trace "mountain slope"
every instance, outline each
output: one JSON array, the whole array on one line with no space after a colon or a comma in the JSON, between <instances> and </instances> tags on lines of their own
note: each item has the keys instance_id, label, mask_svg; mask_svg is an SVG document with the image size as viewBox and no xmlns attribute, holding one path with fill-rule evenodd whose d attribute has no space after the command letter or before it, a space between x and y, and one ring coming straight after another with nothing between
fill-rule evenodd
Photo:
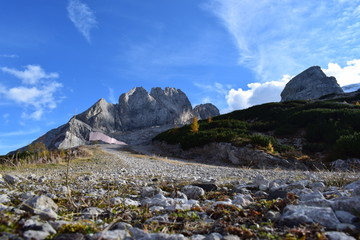
<instances>
[{"instance_id":1,"label":"mountain slope","mask_svg":"<svg viewBox=\"0 0 360 240\"><path fill-rule=\"evenodd\" d=\"M354 103L360 99L360 92L356 97L352 96L353 103L344 103L341 98L339 103L335 100L327 101L292 101L259 105L243 110L236 111L215 117L210 121L199 121L199 132L192 132L188 125L178 129L171 129L155 137L154 140L161 141L171 144L180 144L183 149L190 149L204 146L210 143L219 142L229 143L233 146L241 148L251 146L255 149L261 149L269 153L283 158L300 159L305 159L323 161L334 160L338 158L360 158L360 106Z\"/></svg>"},{"instance_id":2,"label":"mountain slope","mask_svg":"<svg viewBox=\"0 0 360 240\"><path fill-rule=\"evenodd\" d=\"M173 88L153 88L149 94L143 87L137 87L119 96L119 104L112 104L107 102L103 99L101 99L88 109L80 114L76 115L67 123L55 129L51 130L33 142L43 142L48 149L70 148L81 145L88 144L90 132L99 132L115 138L121 138L125 133L160 126L169 128L176 125L183 125L190 122L193 117L204 118L212 117L219 115L219 111L213 104L208 104L193 108L188 98L181 90ZM140 137L141 141L149 140L154 136L149 136L145 139ZM25 147L19 150L24 150L28 147Z\"/></svg>"}]
</instances>

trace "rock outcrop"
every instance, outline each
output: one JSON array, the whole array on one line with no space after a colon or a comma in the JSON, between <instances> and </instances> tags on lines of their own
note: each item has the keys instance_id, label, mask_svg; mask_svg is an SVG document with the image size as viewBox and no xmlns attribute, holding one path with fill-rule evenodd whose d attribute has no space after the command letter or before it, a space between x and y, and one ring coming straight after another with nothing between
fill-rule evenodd
<instances>
[{"instance_id":1,"label":"rock outcrop","mask_svg":"<svg viewBox=\"0 0 360 240\"><path fill-rule=\"evenodd\" d=\"M118 104L107 103L105 99L101 99L86 111L73 117L69 122L59 127L48 132L33 142L43 142L48 149L68 148L77 146L87 144L89 140L90 133L95 132L99 132L121 141L129 138L125 133L130 132L134 136L134 131L152 128L156 130L147 132L155 134L160 132L155 131L158 129L164 131L164 126L172 127L176 125L183 125L189 123L195 116L201 119L205 119L211 117L219 115L219 111L213 104L203 104L194 108L185 94L180 89L170 88L153 88L150 93L141 87L137 87L128 92L121 95ZM147 138L151 139L150 133ZM146 140L139 137L142 141ZM19 150L25 150L25 147Z\"/></svg>"},{"instance_id":2,"label":"rock outcrop","mask_svg":"<svg viewBox=\"0 0 360 240\"><path fill-rule=\"evenodd\" d=\"M284 89L281 94L281 101L302 100L316 99L328 94L337 93L343 93L342 88L338 84L334 77L327 77L324 73L319 66L313 66L304 71L289 81L286 85Z\"/></svg>"},{"instance_id":3,"label":"rock outcrop","mask_svg":"<svg viewBox=\"0 0 360 240\"><path fill-rule=\"evenodd\" d=\"M209 117L218 115L219 110L212 104L206 103L208 104L202 104L195 106L194 111L195 114L198 119L205 119Z\"/></svg>"}]
</instances>

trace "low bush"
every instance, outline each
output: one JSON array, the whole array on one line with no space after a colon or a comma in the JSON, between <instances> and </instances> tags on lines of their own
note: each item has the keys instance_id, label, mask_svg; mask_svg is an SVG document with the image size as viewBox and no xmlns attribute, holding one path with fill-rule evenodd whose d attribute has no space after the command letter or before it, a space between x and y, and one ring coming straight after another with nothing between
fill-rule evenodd
<instances>
[{"instance_id":1,"label":"low bush","mask_svg":"<svg viewBox=\"0 0 360 240\"><path fill-rule=\"evenodd\" d=\"M336 144L336 149L338 153L340 158L348 158L352 157L356 158L360 158L360 132L355 132L355 133L348 135L341 136L337 141Z\"/></svg>"}]
</instances>

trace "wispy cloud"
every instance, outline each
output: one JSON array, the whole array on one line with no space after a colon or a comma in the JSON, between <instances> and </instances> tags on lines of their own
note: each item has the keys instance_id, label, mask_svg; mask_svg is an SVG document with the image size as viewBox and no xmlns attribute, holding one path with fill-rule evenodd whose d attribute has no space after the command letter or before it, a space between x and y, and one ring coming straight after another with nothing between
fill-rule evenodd
<instances>
[{"instance_id":1,"label":"wispy cloud","mask_svg":"<svg viewBox=\"0 0 360 240\"><path fill-rule=\"evenodd\" d=\"M93 28L97 27L97 23L94 12L90 9L88 5L84 3L79 0L70 0L67 8L68 14L69 19L70 19L81 34L85 37L88 42L90 42L90 32Z\"/></svg>"},{"instance_id":2,"label":"wispy cloud","mask_svg":"<svg viewBox=\"0 0 360 240\"><path fill-rule=\"evenodd\" d=\"M224 47L224 42L229 41L227 34L220 31L214 31L207 29L202 29L197 32L192 34L191 37L180 37L167 36L167 32L162 32L155 34L148 38L142 39L139 41L134 40L126 42L126 50L118 54L118 58L122 63L122 71L126 74L130 74L138 76L145 76L153 78L161 79L173 77L174 71L170 70L174 68L201 66L223 66L229 63L233 64L231 61L237 54L223 54L228 48ZM175 75L178 77L186 74L176 71Z\"/></svg>"},{"instance_id":3,"label":"wispy cloud","mask_svg":"<svg viewBox=\"0 0 360 240\"><path fill-rule=\"evenodd\" d=\"M0 137L5 137L22 136L34 134L40 132L41 129L39 128L34 128L36 129L24 130L20 130L11 132L7 132L3 133L0 132Z\"/></svg>"},{"instance_id":4,"label":"wispy cloud","mask_svg":"<svg viewBox=\"0 0 360 240\"><path fill-rule=\"evenodd\" d=\"M295 74L312 65L324 65L330 62L336 62L343 63L350 59L356 58L360 53L360 27L359 0L347 1L336 0L332 1L324 0L315 1L261 0L256 1L250 0L209 0L208 9L217 16L233 38L239 53L239 63L253 70L257 75L259 80L263 82L281 78L283 74Z\"/></svg>"},{"instance_id":5,"label":"wispy cloud","mask_svg":"<svg viewBox=\"0 0 360 240\"><path fill-rule=\"evenodd\" d=\"M109 87L108 88L109 93L108 98L111 103L117 103L117 100L114 93L114 89Z\"/></svg>"},{"instance_id":6,"label":"wispy cloud","mask_svg":"<svg viewBox=\"0 0 360 240\"><path fill-rule=\"evenodd\" d=\"M22 114L22 118L29 118L39 120L46 111L56 108L58 101L55 97L55 93L62 87L62 84L51 79L59 77L58 73L46 73L39 65L28 65L24 71L4 67L0 68L3 72L8 73L21 80L23 84L13 87L8 87L0 84L0 97L7 101L15 103L24 108L25 110Z\"/></svg>"},{"instance_id":7,"label":"wispy cloud","mask_svg":"<svg viewBox=\"0 0 360 240\"><path fill-rule=\"evenodd\" d=\"M0 54L0 58L18 58L18 56L14 54Z\"/></svg>"}]
</instances>

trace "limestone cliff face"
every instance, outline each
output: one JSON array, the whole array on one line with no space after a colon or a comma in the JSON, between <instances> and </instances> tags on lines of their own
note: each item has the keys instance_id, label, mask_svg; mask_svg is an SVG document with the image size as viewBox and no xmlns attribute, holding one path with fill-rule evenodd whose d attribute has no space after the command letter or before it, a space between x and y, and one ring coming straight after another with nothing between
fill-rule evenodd
<instances>
[{"instance_id":1,"label":"limestone cliff face","mask_svg":"<svg viewBox=\"0 0 360 240\"><path fill-rule=\"evenodd\" d=\"M154 126L159 126L169 124L185 124L189 119L193 117L193 112L191 104L186 95L181 90L173 88L166 88L163 90L160 88L153 88L149 94L143 87L133 88L130 92L121 95L119 99L119 104L118 106L120 119L123 130L128 130L139 129Z\"/></svg>"},{"instance_id":2,"label":"limestone cliff face","mask_svg":"<svg viewBox=\"0 0 360 240\"><path fill-rule=\"evenodd\" d=\"M87 110L71 119L68 123L50 131L33 142L43 142L49 149L66 148L87 144L91 132L99 132L113 137L121 136L128 131L143 130L148 128L188 124L194 116L203 119L219 115L219 111L213 104L205 104L197 106L193 109L191 104L185 93L178 89L172 88L153 88L150 93L141 87L137 87L119 96L119 104L108 103L102 98Z\"/></svg>"},{"instance_id":3,"label":"limestone cliff face","mask_svg":"<svg viewBox=\"0 0 360 240\"><path fill-rule=\"evenodd\" d=\"M281 94L281 101L302 100L316 99L320 97L328 94L337 93L343 93L343 91L339 85L334 77L327 77L324 73L319 66L313 66L304 71L289 81L286 85L284 89Z\"/></svg>"},{"instance_id":4,"label":"limestone cliff face","mask_svg":"<svg viewBox=\"0 0 360 240\"><path fill-rule=\"evenodd\" d=\"M110 133L115 130L120 128L120 123L118 119L119 117L118 109L115 104L108 103L102 98L86 111L76 116L76 119L90 126L93 131L98 131L106 133Z\"/></svg>"}]
</instances>

